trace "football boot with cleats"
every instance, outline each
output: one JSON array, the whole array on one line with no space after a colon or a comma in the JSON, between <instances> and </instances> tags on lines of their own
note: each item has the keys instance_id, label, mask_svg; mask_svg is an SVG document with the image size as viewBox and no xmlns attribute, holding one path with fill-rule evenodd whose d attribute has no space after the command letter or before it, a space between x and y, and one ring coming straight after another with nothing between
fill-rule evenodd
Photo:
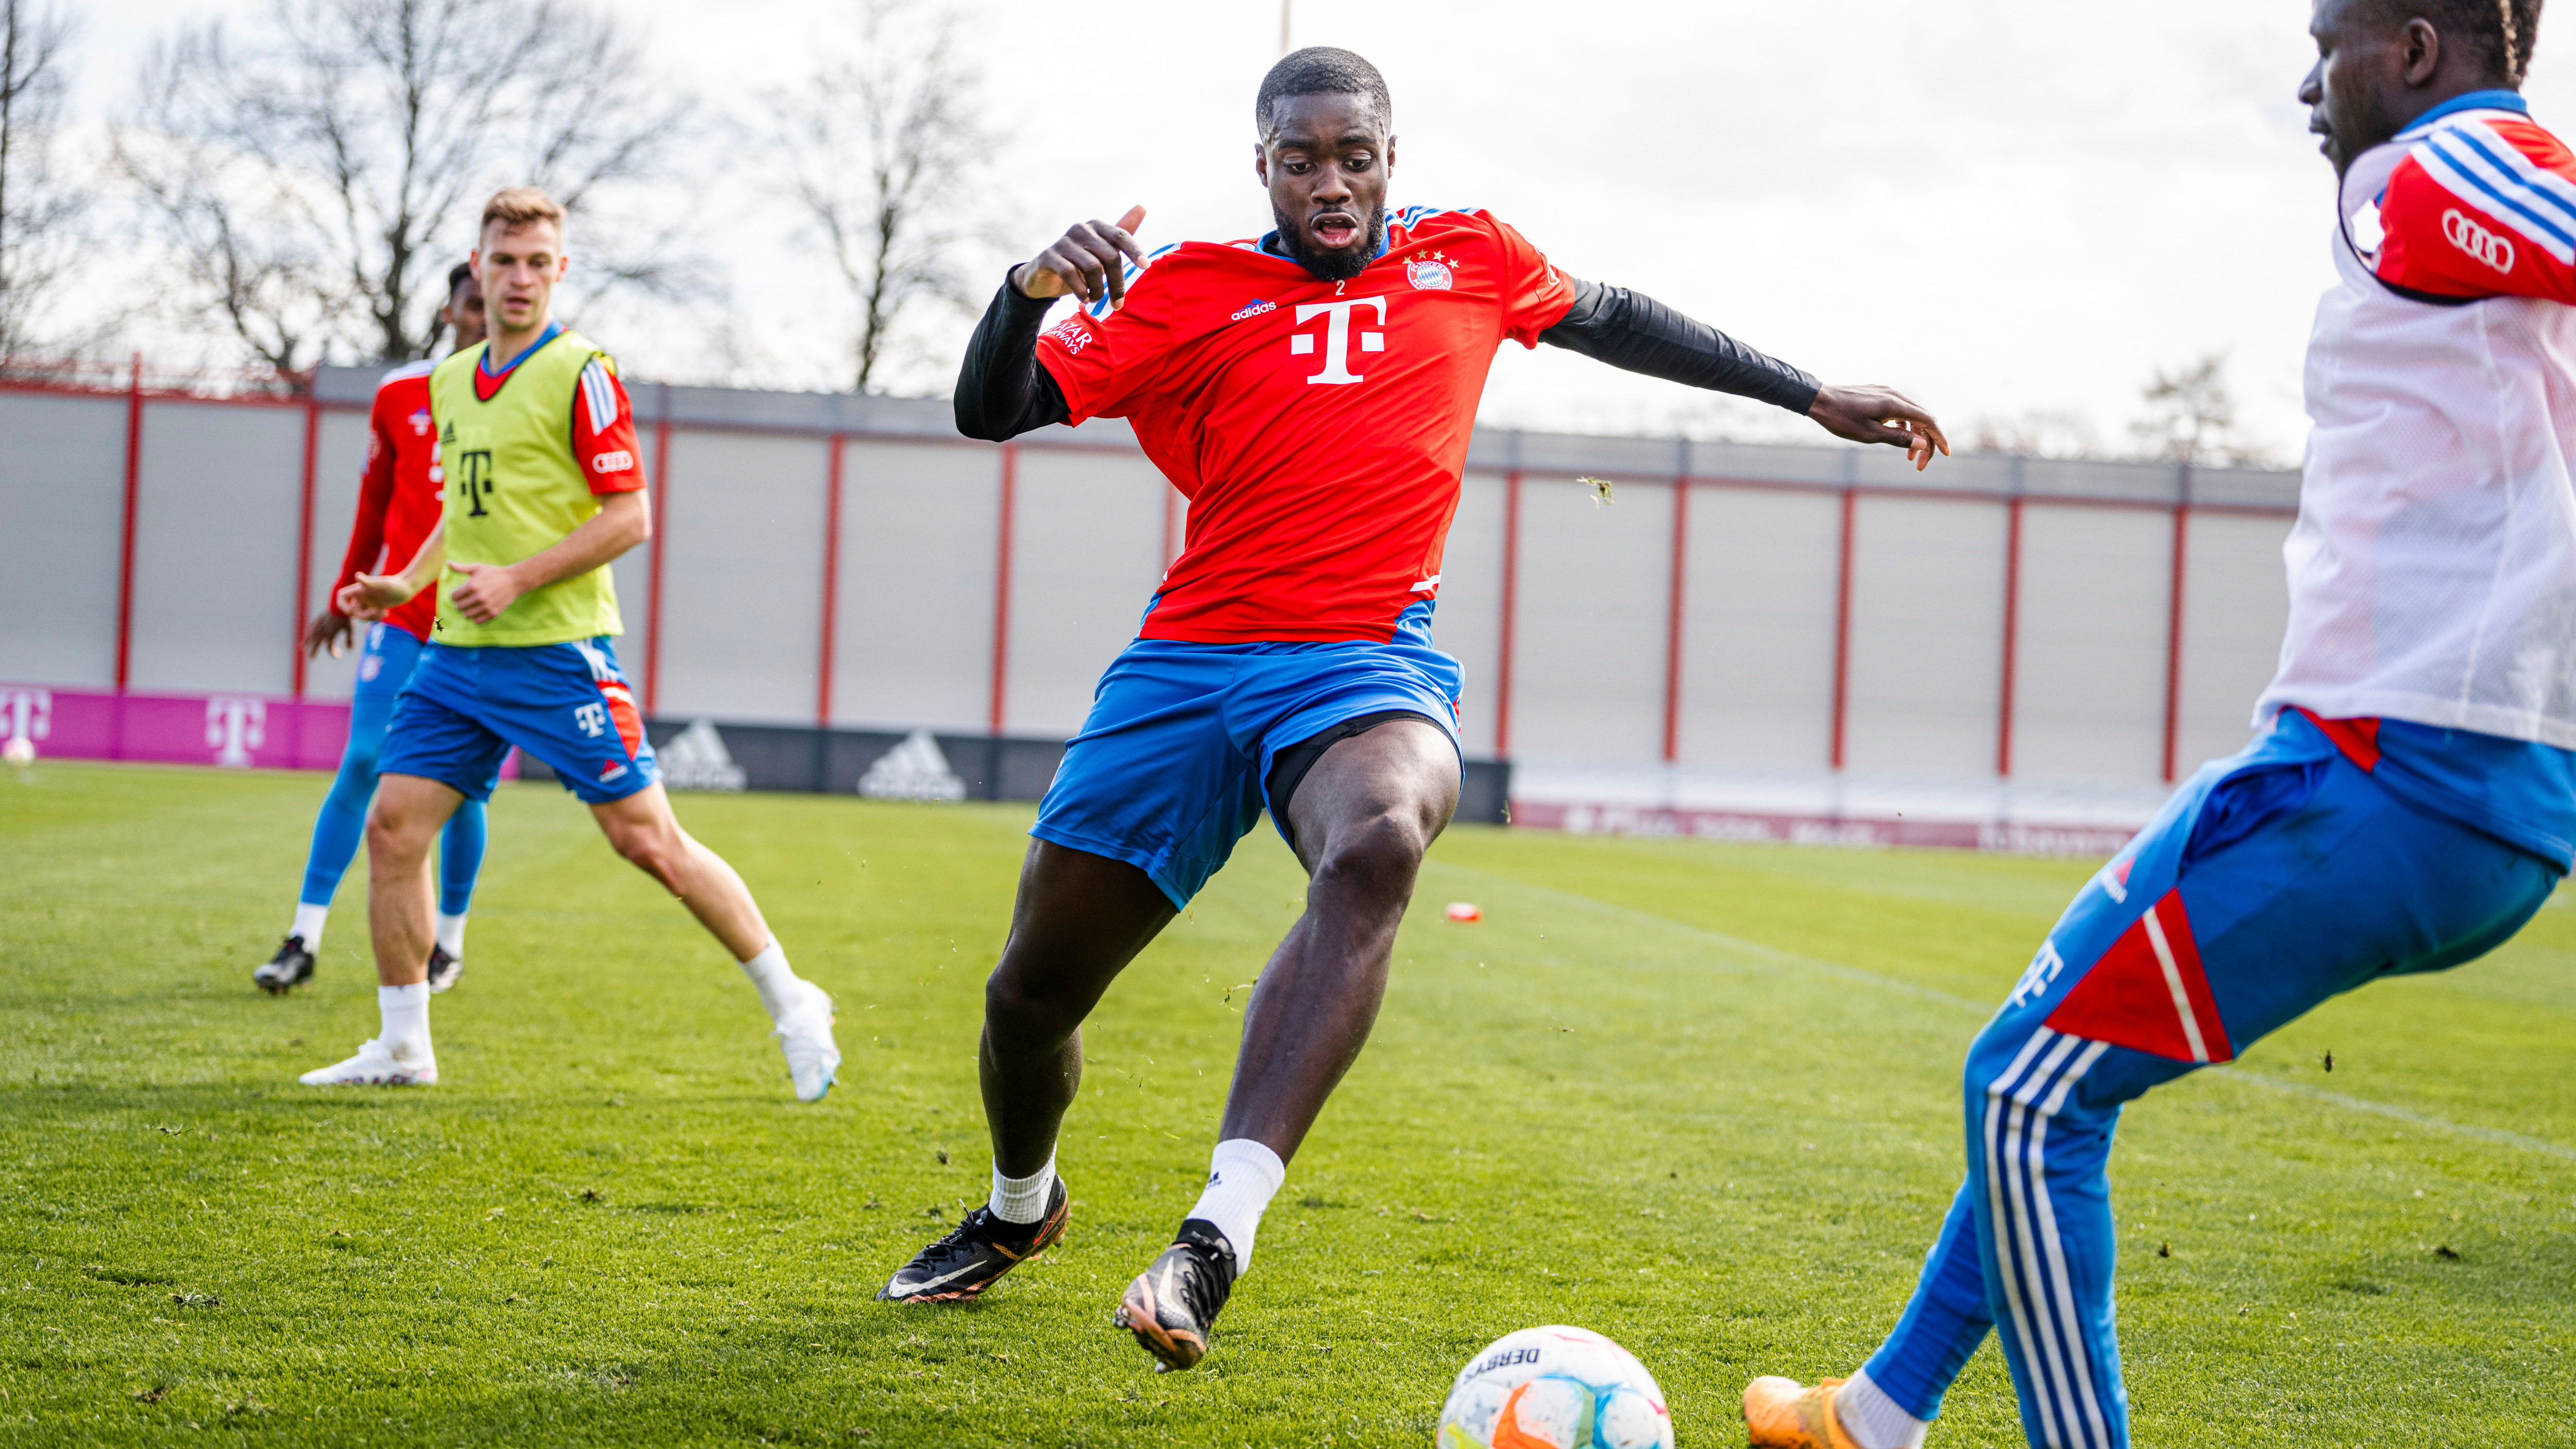
<instances>
[{"instance_id":1,"label":"football boot with cleats","mask_svg":"<svg viewBox=\"0 0 2576 1449\"><path fill-rule=\"evenodd\" d=\"M368 1039L352 1058L300 1075L299 1081L306 1085L434 1086L439 1078L434 1056L424 1048L415 1056L397 1056L381 1039Z\"/></svg>"},{"instance_id":2,"label":"football boot with cleats","mask_svg":"<svg viewBox=\"0 0 2576 1449\"><path fill-rule=\"evenodd\" d=\"M974 1299L1006 1273L1051 1246L1061 1237L1069 1216L1069 1195L1061 1177L1051 1187L1045 1214L1037 1223L1019 1224L1000 1219L983 1205L968 1212L958 1227L926 1247L892 1276L876 1296L878 1300L902 1303L956 1302Z\"/></svg>"},{"instance_id":3,"label":"football boot with cleats","mask_svg":"<svg viewBox=\"0 0 2576 1449\"><path fill-rule=\"evenodd\" d=\"M1127 1329L1158 1362L1158 1371L1189 1370L1208 1353L1213 1323L1226 1302L1239 1271L1234 1248L1214 1223L1195 1218L1184 1221L1173 1244L1127 1287L1114 1318L1115 1325Z\"/></svg>"},{"instance_id":4,"label":"football boot with cleats","mask_svg":"<svg viewBox=\"0 0 2576 1449\"><path fill-rule=\"evenodd\" d=\"M308 949L301 934L285 936L274 957L254 970L254 982L262 990L273 995L283 995L313 979L316 953Z\"/></svg>"},{"instance_id":5,"label":"football boot with cleats","mask_svg":"<svg viewBox=\"0 0 2576 1449\"><path fill-rule=\"evenodd\" d=\"M427 964L426 983L433 994L444 993L456 985L462 970L461 958L450 954L442 946L433 945Z\"/></svg>"},{"instance_id":6,"label":"football boot with cleats","mask_svg":"<svg viewBox=\"0 0 2576 1449\"><path fill-rule=\"evenodd\" d=\"M1842 1426L1834 1411L1834 1401L1845 1379L1825 1379L1811 1388L1782 1376L1762 1376L1750 1382L1744 1392L1744 1410L1750 1445L1755 1449L1858 1449L1857 1442Z\"/></svg>"}]
</instances>

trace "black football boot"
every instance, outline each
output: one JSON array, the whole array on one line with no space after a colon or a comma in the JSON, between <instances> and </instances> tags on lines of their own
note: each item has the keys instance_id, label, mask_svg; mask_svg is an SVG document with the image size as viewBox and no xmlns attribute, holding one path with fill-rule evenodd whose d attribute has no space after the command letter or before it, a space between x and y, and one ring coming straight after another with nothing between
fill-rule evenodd
<instances>
[{"instance_id":1,"label":"black football boot","mask_svg":"<svg viewBox=\"0 0 2576 1449\"><path fill-rule=\"evenodd\" d=\"M427 964L426 983L433 994L444 993L456 985L462 970L461 958L451 955L442 947L433 945Z\"/></svg>"},{"instance_id":2,"label":"black football boot","mask_svg":"<svg viewBox=\"0 0 2576 1449\"><path fill-rule=\"evenodd\" d=\"M1015 1224L998 1218L984 1205L969 1211L958 1227L929 1245L893 1275L876 1296L878 1300L905 1303L957 1302L974 1299L1003 1275L1055 1243L1062 1236L1069 1214L1069 1196L1061 1177L1052 1186L1045 1215L1035 1224Z\"/></svg>"},{"instance_id":3,"label":"black football boot","mask_svg":"<svg viewBox=\"0 0 2576 1449\"><path fill-rule=\"evenodd\" d=\"M1184 1221L1173 1243L1126 1290L1113 1321L1133 1333L1138 1343L1158 1360L1158 1371L1188 1370L1207 1354L1214 1320L1226 1302L1238 1273L1236 1254L1226 1237L1209 1221L1194 1218Z\"/></svg>"},{"instance_id":4,"label":"black football boot","mask_svg":"<svg viewBox=\"0 0 2576 1449\"><path fill-rule=\"evenodd\" d=\"M283 995L311 980L315 969L315 957L300 935L289 935L283 940L274 957L254 970L254 982L261 989L273 995Z\"/></svg>"}]
</instances>

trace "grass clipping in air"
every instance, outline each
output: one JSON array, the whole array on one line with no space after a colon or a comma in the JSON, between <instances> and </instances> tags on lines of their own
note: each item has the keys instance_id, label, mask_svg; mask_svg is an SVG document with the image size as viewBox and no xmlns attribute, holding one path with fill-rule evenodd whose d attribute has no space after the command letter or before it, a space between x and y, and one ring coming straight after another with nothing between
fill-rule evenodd
<instances>
[{"instance_id":1,"label":"grass clipping in air","mask_svg":"<svg viewBox=\"0 0 2576 1449\"><path fill-rule=\"evenodd\" d=\"M1503 1331L1562 1321L1611 1333L1660 1377L1685 1444L1741 1442L1736 1396L1755 1373L1846 1374L1894 1321L1957 1181L1960 1053L2095 862L1824 851L1453 828L1426 865L1375 1038L1295 1161L1201 1370L1163 1377L1108 1320L1121 1286L1165 1243L1202 1185L1250 980L1297 912L1303 877L1263 831L1114 986L1084 1031L1090 1062L1060 1153L1075 1205L1065 1240L969 1309L893 1309L869 1295L988 1188L973 1059L985 978L1005 928L1029 810L777 796L680 796L681 819L747 877L799 969L835 993L845 1065L825 1103L799 1107L747 982L676 904L606 849L584 810L552 786L501 789L460 987L432 1006L443 1085L429 1090L303 1089L294 1074L345 1055L377 1027L359 867L341 890L314 985L281 1001L247 980L282 931L325 776L51 763L0 803L0 1421L24 1444L159 1444L215 1428L245 1444L1424 1445L1453 1372ZM2576 918L2550 909L2498 957L2456 973L2376 984L2128 1113L2114 1170L2126 1360L2139 1443L2415 1445L2471 1422L2493 1443L2559 1443L2576 1380L2576 1175L2576 1045ZM1935 1444L2019 1443L2008 1383L1991 1344L1949 1397ZM1440 919L1456 898L1483 908L1473 931Z\"/></svg>"}]
</instances>

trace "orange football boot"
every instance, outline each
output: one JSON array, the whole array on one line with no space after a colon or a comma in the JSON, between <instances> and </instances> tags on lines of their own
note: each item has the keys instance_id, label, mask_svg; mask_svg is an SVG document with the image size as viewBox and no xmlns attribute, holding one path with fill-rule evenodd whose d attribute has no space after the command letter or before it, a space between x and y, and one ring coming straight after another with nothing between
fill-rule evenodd
<instances>
[{"instance_id":1,"label":"orange football boot","mask_svg":"<svg viewBox=\"0 0 2576 1449\"><path fill-rule=\"evenodd\" d=\"M1833 1411L1833 1401L1844 1379L1825 1379L1813 1387L1803 1386L1791 1378L1765 1375L1750 1382L1744 1392L1744 1411L1750 1443L1756 1449L1858 1449L1857 1443L1840 1424Z\"/></svg>"}]
</instances>

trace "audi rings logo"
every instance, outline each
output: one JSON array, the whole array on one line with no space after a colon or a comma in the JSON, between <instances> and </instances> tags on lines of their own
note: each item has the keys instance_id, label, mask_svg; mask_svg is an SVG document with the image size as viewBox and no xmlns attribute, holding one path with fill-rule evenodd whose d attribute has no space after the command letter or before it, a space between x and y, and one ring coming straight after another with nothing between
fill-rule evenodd
<instances>
[{"instance_id":1,"label":"audi rings logo","mask_svg":"<svg viewBox=\"0 0 2576 1449\"><path fill-rule=\"evenodd\" d=\"M2454 246L2500 273L2511 273L2517 256L2510 239L2498 236L2456 209L2445 211L2443 219L2444 234Z\"/></svg>"}]
</instances>

